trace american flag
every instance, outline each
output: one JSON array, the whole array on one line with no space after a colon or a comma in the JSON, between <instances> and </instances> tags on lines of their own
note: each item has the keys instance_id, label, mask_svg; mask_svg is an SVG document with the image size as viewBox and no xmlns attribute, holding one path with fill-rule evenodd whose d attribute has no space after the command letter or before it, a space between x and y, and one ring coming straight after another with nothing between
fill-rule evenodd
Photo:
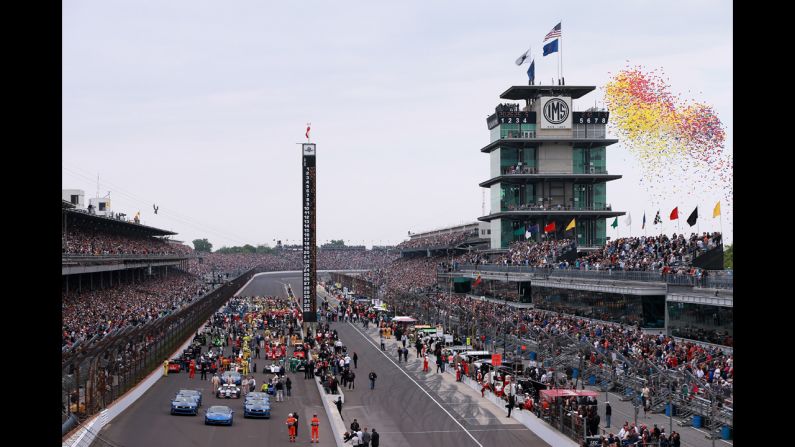
<instances>
[{"instance_id":1,"label":"american flag","mask_svg":"<svg viewBox=\"0 0 795 447\"><path fill-rule=\"evenodd\" d=\"M545 36L544 41L545 41L549 39L557 37L561 37L561 23L559 23Z\"/></svg>"}]
</instances>

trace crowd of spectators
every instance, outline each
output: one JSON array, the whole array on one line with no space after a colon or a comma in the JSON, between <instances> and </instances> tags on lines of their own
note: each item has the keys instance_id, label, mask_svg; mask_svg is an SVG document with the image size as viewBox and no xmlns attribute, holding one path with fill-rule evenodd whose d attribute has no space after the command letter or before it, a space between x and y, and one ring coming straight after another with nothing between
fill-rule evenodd
<instances>
[{"instance_id":1,"label":"crowd of spectators","mask_svg":"<svg viewBox=\"0 0 795 447\"><path fill-rule=\"evenodd\" d=\"M100 229L89 229L73 225L65 234L62 250L62 254L85 255L126 255L130 254L141 255L190 254L194 251L187 245L176 243L172 243L164 239L148 236L121 235L116 232L111 232Z\"/></svg>"},{"instance_id":2,"label":"crowd of spectators","mask_svg":"<svg viewBox=\"0 0 795 447\"><path fill-rule=\"evenodd\" d=\"M715 388L725 397L731 396L733 387L733 354L723 350L720 346L709 346L687 341L678 341L669 335L644 333L640 327L597 321L535 309L521 309L504 304L481 300L467 295L438 292L431 295L416 295L412 297L415 302L401 304L416 309L421 309L428 315L438 315L441 321L455 315L458 321L475 325L479 334L487 335L492 339L505 333L515 337L540 339L542 334L551 335L567 334L574 339L593 345L595 350L609 357L614 353L620 354L635 366L648 362L662 370L676 370L687 371L704 381L704 388ZM613 363L617 374L630 374L631 365L615 361L613 356ZM699 393L697 389L675 390L687 394ZM589 363L601 364L601 360L593 356L588 359ZM405 299L399 294L396 299Z\"/></svg>"},{"instance_id":3,"label":"crowd of spectators","mask_svg":"<svg viewBox=\"0 0 795 447\"><path fill-rule=\"evenodd\" d=\"M103 336L127 326L135 326L162 317L178 310L209 291L210 287L193 275L172 270L167 277L153 278L141 282L122 285L100 290L63 293L62 298L62 347L68 349L78 342L89 340L96 336Z\"/></svg>"},{"instance_id":4,"label":"crowd of spectators","mask_svg":"<svg viewBox=\"0 0 795 447\"><path fill-rule=\"evenodd\" d=\"M683 234L673 234L670 238L666 235L620 238L610 241L601 249L580 259L578 268L589 269L605 269L655 271L661 271L666 267L679 270L689 266L693 259L709 250L721 245L721 233L707 233L700 234L692 233L688 238Z\"/></svg>"},{"instance_id":5,"label":"crowd of spectators","mask_svg":"<svg viewBox=\"0 0 795 447\"><path fill-rule=\"evenodd\" d=\"M267 271L294 270L299 270L303 267L302 250L281 249L275 250L271 253L241 253L233 254L211 253L202 255L202 260L189 260L189 271L194 274L203 276L213 272L243 272L255 268ZM397 259L400 255L384 250L357 250L317 249L317 269L322 270L353 269L372 269L385 267Z\"/></svg>"},{"instance_id":6,"label":"crowd of spectators","mask_svg":"<svg viewBox=\"0 0 795 447\"><path fill-rule=\"evenodd\" d=\"M476 252L463 254L453 258L453 262L459 264L476 264L518 265L534 267L587 270L656 271L665 274L697 274L692 267L692 260L708 251L721 245L721 233L694 233L687 237L682 234L630 237L609 241L602 247L594 252L586 253L576 259L563 261L557 258L576 241L571 239L549 240L538 242L532 240L515 242L510 245L507 253L495 255L486 255Z\"/></svg>"},{"instance_id":7,"label":"crowd of spectators","mask_svg":"<svg viewBox=\"0 0 795 447\"><path fill-rule=\"evenodd\" d=\"M470 238L478 237L475 230L468 230L466 231L461 231L439 234L431 236L426 236L416 237L407 241L402 242L396 246L397 249L417 249L437 247L454 247Z\"/></svg>"}]
</instances>

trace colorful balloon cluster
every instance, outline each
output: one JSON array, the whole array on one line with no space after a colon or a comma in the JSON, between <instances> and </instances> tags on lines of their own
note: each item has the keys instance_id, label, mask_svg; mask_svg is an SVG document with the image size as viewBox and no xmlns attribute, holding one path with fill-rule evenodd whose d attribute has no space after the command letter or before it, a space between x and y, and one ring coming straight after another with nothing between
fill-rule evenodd
<instances>
[{"instance_id":1,"label":"colorful balloon cluster","mask_svg":"<svg viewBox=\"0 0 795 447\"><path fill-rule=\"evenodd\" d=\"M626 68L612 76L604 88L605 103L610 111L611 129L618 133L621 142L639 161L642 171L642 182L655 200L660 201L682 192L692 193L712 191L720 191L727 202L731 202L733 164L730 154L723 150L726 134L722 123L712 107L670 93L670 88L661 70L645 70L641 66Z\"/></svg>"}]
</instances>

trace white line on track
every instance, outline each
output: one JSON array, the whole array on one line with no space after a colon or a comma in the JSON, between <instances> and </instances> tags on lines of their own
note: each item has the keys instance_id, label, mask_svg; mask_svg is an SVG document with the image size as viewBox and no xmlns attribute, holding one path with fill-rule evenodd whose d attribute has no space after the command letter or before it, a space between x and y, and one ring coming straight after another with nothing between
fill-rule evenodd
<instances>
[{"instance_id":1,"label":"white line on track","mask_svg":"<svg viewBox=\"0 0 795 447\"><path fill-rule=\"evenodd\" d=\"M410 432L400 431L387 432L381 431L380 434L420 434L443 433L458 433L458 430L440 430L438 431L414 431ZM519 428L515 429L474 429L470 431L477 432L500 431L525 431L527 428Z\"/></svg>"},{"instance_id":2,"label":"white line on track","mask_svg":"<svg viewBox=\"0 0 795 447\"><path fill-rule=\"evenodd\" d=\"M483 445L473 436L471 432L467 429L451 414L432 396L404 370L398 365L383 351L365 334L360 331L356 326L349 322L348 324L356 331L379 352L410 380L447 414L455 423L461 427L467 434L478 446L483 447Z\"/></svg>"}]
</instances>

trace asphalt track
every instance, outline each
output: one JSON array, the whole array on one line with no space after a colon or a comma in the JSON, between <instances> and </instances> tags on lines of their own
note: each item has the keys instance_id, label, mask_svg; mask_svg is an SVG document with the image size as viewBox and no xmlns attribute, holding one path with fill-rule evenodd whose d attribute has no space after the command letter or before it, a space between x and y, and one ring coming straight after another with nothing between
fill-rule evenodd
<instances>
[{"instance_id":1,"label":"asphalt track","mask_svg":"<svg viewBox=\"0 0 795 447\"><path fill-rule=\"evenodd\" d=\"M212 393L212 384L208 381L200 381L198 372L192 381L185 372L162 378L129 408L104 427L99 436L112 445L122 447L216 446L221 447L266 445L271 446L284 446L310 443L310 422L313 412L320 418L320 442L318 446L336 446L315 382L303 379L303 371L293 374L286 372L293 382L292 395L283 402L277 402L271 397L272 419L247 419L243 417L243 399L217 399ZM297 272L292 274L257 276L240 295L258 295L285 296L284 283L289 282L296 293L301 294L300 279ZM199 416L170 415L170 401L179 389L200 389L204 397ZM205 426L202 411L212 405L229 405L235 412L233 426ZM289 443L285 421L289 412L299 412L299 424L297 443ZM259 387L265 378L272 377L262 373L262 368L267 362L263 359L255 359L259 370L253 374ZM108 444L94 442L95 446ZM226 354L231 354L231 349L227 348Z\"/></svg>"},{"instance_id":2,"label":"asphalt track","mask_svg":"<svg viewBox=\"0 0 795 447\"><path fill-rule=\"evenodd\" d=\"M442 380L441 375L422 373L420 364L397 363L394 352L389 352L385 355L365 332L374 333L375 329L370 324L370 330L362 329L361 324L332 323L331 327L336 330L350 353L356 352L359 358L354 390L345 390L346 401L342 413L347 428L355 417L362 427L375 428L380 434L380 446L444 446L448 447L545 446L549 445L526 427L500 413L486 407L489 403L469 393L462 393L459 388ZM370 391L368 375L371 370L377 373L375 389ZM416 356L415 350L410 347L410 357Z\"/></svg>"}]
</instances>

